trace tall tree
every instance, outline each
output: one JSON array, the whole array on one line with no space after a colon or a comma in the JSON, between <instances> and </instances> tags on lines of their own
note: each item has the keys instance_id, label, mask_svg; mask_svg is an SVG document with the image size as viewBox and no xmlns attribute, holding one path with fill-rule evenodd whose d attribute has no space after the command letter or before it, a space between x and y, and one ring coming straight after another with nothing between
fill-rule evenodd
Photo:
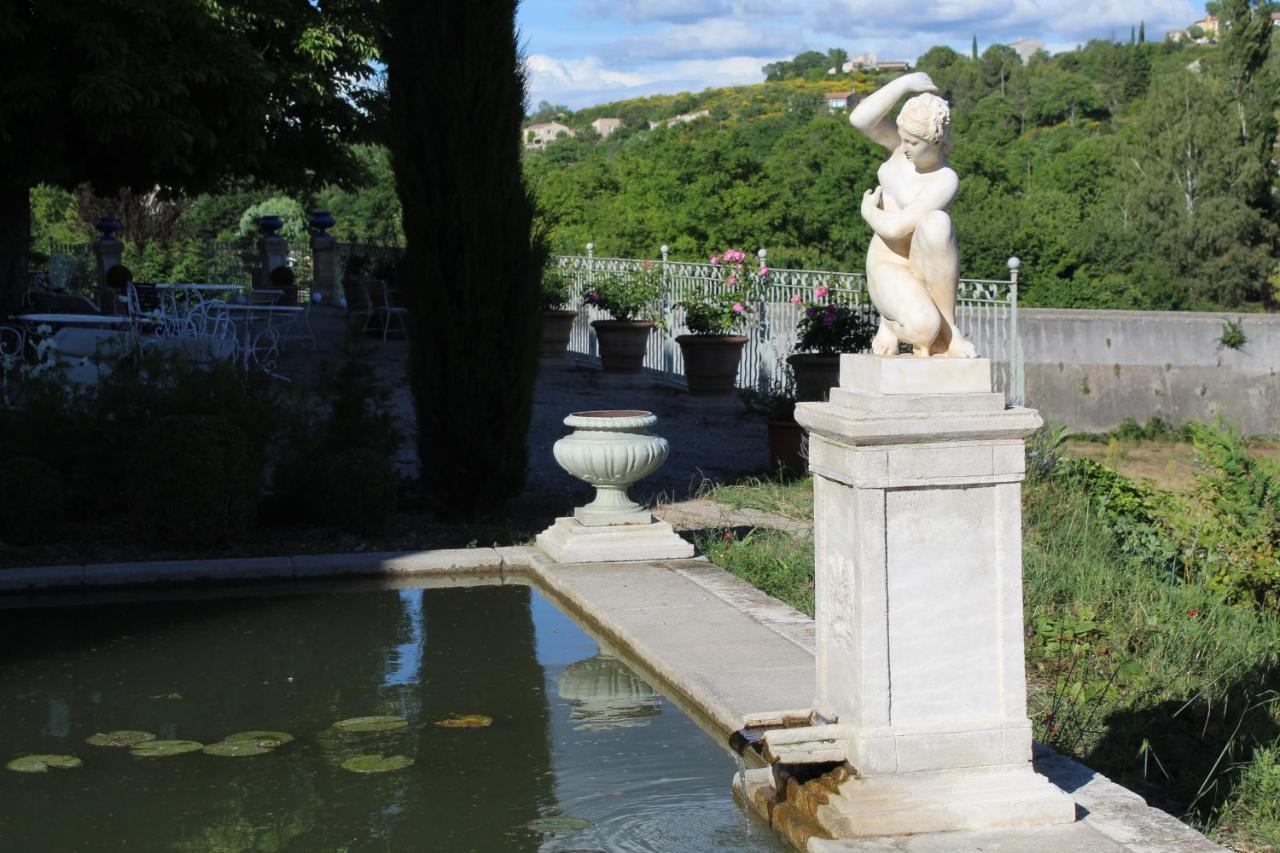
<instances>
[{"instance_id":1,"label":"tall tree","mask_svg":"<svg viewBox=\"0 0 1280 853\"><path fill-rule=\"evenodd\" d=\"M1138 44L1145 44L1145 21L1140 21L1138 28Z\"/></svg>"},{"instance_id":2,"label":"tall tree","mask_svg":"<svg viewBox=\"0 0 1280 853\"><path fill-rule=\"evenodd\" d=\"M844 49L836 47L829 49L827 54L830 65L834 70L834 74L841 74L845 63L849 57L848 53Z\"/></svg>"},{"instance_id":3,"label":"tall tree","mask_svg":"<svg viewBox=\"0 0 1280 853\"><path fill-rule=\"evenodd\" d=\"M976 61L979 57L977 37L976 39L976 33L972 35L971 52L970 58Z\"/></svg>"},{"instance_id":4,"label":"tall tree","mask_svg":"<svg viewBox=\"0 0 1280 853\"><path fill-rule=\"evenodd\" d=\"M56 3L0 0L0 316L17 308L25 292L31 188L41 182L70 188L85 182L110 195L124 187L145 192L213 189L238 176L258 175L280 186L347 174L353 163L344 142L365 123L361 107L372 43L367 25L368 0L270 2L264 0L65 0Z\"/></svg>"},{"instance_id":5,"label":"tall tree","mask_svg":"<svg viewBox=\"0 0 1280 853\"><path fill-rule=\"evenodd\" d=\"M545 250L530 244L534 205L522 178L520 137L525 84L514 21L516 0L386 0L387 29L384 53L388 70L390 149L402 206L407 250L401 272L409 293L410 381L416 407L423 488L428 499L445 514L471 518L519 492L524 485L540 319L538 285Z\"/></svg>"}]
</instances>

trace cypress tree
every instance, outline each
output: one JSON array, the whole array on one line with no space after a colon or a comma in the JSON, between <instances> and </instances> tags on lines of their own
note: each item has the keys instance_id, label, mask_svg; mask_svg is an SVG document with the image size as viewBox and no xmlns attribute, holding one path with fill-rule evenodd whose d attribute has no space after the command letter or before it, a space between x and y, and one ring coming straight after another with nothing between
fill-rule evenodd
<instances>
[{"instance_id":1,"label":"cypress tree","mask_svg":"<svg viewBox=\"0 0 1280 853\"><path fill-rule=\"evenodd\" d=\"M1140 21L1138 29L1138 44L1145 44L1145 21Z\"/></svg>"},{"instance_id":2,"label":"cypress tree","mask_svg":"<svg viewBox=\"0 0 1280 853\"><path fill-rule=\"evenodd\" d=\"M530 245L534 206L521 174L521 138L525 81L514 22L516 0L388 0L385 5L390 149L403 215L406 251L398 277L406 283L410 345L409 377L415 404L424 497L447 517L473 518L518 493L524 486L540 323L538 281L545 252Z\"/></svg>"},{"instance_id":3,"label":"cypress tree","mask_svg":"<svg viewBox=\"0 0 1280 853\"><path fill-rule=\"evenodd\" d=\"M976 39L976 33L972 35L971 52L971 59L976 61L979 57L977 37Z\"/></svg>"}]
</instances>

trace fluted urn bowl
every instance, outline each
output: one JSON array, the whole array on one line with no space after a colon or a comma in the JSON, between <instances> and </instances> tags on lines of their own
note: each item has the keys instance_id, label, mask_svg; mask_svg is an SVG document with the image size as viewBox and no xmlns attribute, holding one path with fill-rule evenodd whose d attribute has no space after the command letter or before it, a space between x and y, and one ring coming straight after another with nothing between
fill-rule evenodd
<instances>
[{"instance_id":1,"label":"fluted urn bowl","mask_svg":"<svg viewBox=\"0 0 1280 853\"><path fill-rule=\"evenodd\" d=\"M638 410L603 410L572 413L563 422L574 431L556 442L553 448L554 458L568 473L596 487L596 497L590 504L574 509L574 516L585 525L601 525L649 523L652 519L646 510L628 497L627 490L631 485L658 470L669 456L669 445L665 439L647 432L658 420L652 413Z\"/></svg>"}]
</instances>

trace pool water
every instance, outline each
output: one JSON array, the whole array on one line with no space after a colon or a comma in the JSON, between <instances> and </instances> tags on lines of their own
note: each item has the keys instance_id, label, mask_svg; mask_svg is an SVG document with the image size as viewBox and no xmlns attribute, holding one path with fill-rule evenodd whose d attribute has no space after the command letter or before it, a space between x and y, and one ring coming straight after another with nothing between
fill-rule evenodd
<instances>
[{"instance_id":1,"label":"pool water","mask_svg":"<svg viewBox=\"0 0 1280 853\"><path fill-rule=\"evenodd\" d=\"M84 766L29 775L0 768L0 851L500 851L781 851L780 842L733 803L729 785L737 766L731 754L530 586L494 585L444 589L364 589L330 586L308 594L262 592L193 600L133 601L0 611L0 764L24 753L74 753ZM135 757L126 749L89 746L85 737L124 728L210 744L244 729L290 732L297 740L257 756L230 758L196 752L161 758ZM340 719L370 715L403 715L408 727L385 733L341 733L331 727ZM339 765L360 754L406 755L413 766L380 774L358 774ZM488 727L450 729L434 723L468 713L492 717Z\"/></svg>"}]
</instances>

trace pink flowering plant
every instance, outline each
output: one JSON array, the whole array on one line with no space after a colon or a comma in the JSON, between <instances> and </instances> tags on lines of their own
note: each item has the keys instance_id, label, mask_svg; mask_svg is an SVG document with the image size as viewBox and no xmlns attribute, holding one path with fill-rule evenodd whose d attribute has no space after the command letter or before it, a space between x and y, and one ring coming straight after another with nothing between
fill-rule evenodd
<instances>
[{"instance_id":1,"label":"pink flowering plant","mask_svg":"<svg viewBox=\"0 0 1280 853\"><path fill-rule=\"evenodd\" d=\"M803 312L797 326L798 340L795 351L829 355L868 351L878 326L877 316L869 304L855 304L838 294L825 284L814 288L811 298L807 300L799 294L793 295L790 301L802 307Z\"/></svg>"},{"instance_id":2,"label":"pink flowering plant","mask_svg":"<svg viewBox=\"0 0 1280 853\"><path fill-rule=\"evenodd\" d=\"M767 280L769 270L762 262L757 266L755 258L738 249L727 249L722 253L711 256L710 263L716 271L716 281L697 293L681 300L676 306L685 310L685 325L693 335L730 335L741 331L749 323Z\"/></svg>"},{"instance_id":3,"label":"pink flowering plant","mask_svg":"<svg viewBox=\"0 0 1280 853\"><path fill-rule=\"evenodd\" d=\"M661 304L665 291L661 269L649 260L645 260L639 269L596 274L591 288L584 295L584 303L607 311L613 319L624 321L645 320L661 324Z\"/></svg>"}]
</instances>

